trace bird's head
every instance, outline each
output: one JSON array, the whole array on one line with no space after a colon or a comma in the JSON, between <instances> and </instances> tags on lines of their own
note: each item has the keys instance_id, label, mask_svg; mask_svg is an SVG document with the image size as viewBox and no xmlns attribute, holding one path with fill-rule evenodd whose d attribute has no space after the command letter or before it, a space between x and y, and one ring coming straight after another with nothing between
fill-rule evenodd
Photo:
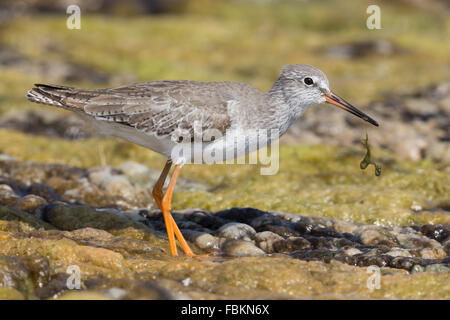
<instances>
[{"instance_id":1,"label":"bird's head","mask_svg":"<svg viewBox=\"0 0 450 320\"><path fill-rule=\"evenodd\" d=\"M333 93L329 88L329 82L325 74L320 70L309 65L301 64L297 64L293 65L287 65L283 67L279 80L282 84L283 93L286 99L292 105L303 109L317 104L328 103L343 109L351 113L376 126L378 126L377 122L342 98Z\"/></svg>"}]
</instances>

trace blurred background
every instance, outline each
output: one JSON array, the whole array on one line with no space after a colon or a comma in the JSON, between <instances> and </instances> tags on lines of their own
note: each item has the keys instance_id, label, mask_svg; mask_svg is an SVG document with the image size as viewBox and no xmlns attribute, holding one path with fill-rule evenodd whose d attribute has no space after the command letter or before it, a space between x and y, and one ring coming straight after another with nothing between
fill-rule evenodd
<instances>
[{"instance_id":1,"label":"blurred background","mask_svg":"<svg viewBox=\"0 0 450 320\"><path fill-rule=\"evenodd\" d=\"M182 192L176 195L175 205L217 209L237 205L350 218L358 221L386 223L416 223L433 220L446 222L448 210L450 147L450 2L441 0L351 1L319 0L137 0L129 1L101 0L20 1L0 0L0 152L19 159L64 164L77 167L114 166L133 160L155 169L162 167L164 160L152 152L122 141L99 138L84 130L78 119L70 113L30 103L25 98L26 92L37 82L92 88L110 87L135 82L168 79L183 79L207 81L240 81L249 83L264 91L270 88L284 64L304 63L316 66L328 75L332 89L380 122L380 128L373 128L349 114L328 106L320 106L310 109L282 139L280 173L277 178L258 176L257 169L247 166L229 171L225 166L213 166L206 170L191 166L185 170L186 176L194 177L207 186L198 192ZM373 167L361 172L358 165L365 152L361 142L367 130L374 158L384 166L382 178L373 177ZM381 8L381 30L370 30L366 27L367 7L375 3ZM81 29L68 29L66 7L75 3L81 8ZM372 206L369 214L349 209L361 196L369 198L363 206ZM440 211L442 215L411 215L410 207ZM352 186L343 195L342 185Z\"/></svg>"}]
</instances>

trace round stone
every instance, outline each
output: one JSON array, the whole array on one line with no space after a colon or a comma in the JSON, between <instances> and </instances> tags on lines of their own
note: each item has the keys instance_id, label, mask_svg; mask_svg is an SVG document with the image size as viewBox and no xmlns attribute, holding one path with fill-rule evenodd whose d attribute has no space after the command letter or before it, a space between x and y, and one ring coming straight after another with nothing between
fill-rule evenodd
<instances>
[{"instance_id":1,"label":"round stone","mask_svg":"<svg viewBox=\"0 0 450 320\"><path fill-rule=\"evenodd\" d=\"M251 242L243 240L228 240L223 243L222 248L223 252L228 256L233 257L255 256L259 256L266 255L264 251L257 247Z\"/></svg>"},{"instance_id":2,"label":"round stone","mask_svg":"<svg viewBox=\"0 0 450 320\"><path fill-rule=\"evenodd\" d=\"M216 236L223 238L229 239L233 239L237 240L237 239L249 241L255 236L256 232L252 227L246 224L242 223L228 223L217 230Z\"/></svg>"}]
</instances>

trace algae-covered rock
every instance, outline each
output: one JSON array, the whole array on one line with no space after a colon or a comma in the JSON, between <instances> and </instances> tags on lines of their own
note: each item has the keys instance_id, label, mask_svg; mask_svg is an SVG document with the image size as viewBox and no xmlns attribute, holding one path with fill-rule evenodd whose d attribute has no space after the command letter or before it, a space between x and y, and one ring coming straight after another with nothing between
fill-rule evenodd
<instances>
[{"instance_id":1,"label":"algae-covered rock","mask_svg":"<svg viewBox=\"0 0 450 320\"><path fill-rule=\"evenodd\" d=\"M391 271L385 275L381 274L381 289L372 291L367 287L367 280L370 275L365 269L335 263L329 264L314 262L307 262L281 257L271 257L260 258L254 257L247 257L234 259L211 265L206 268L197 269L185 276L191 280L189 286L195 288L208 288L208 292L217 294L232 293L234 298L238 299L253 298L258 295L264 294L269 297L274 294L282 295L299 298L317 297L322 298L358 298L381 297L388 294L391 298L406 298L414 295L411 291L405 290L405 286L411 290L410 280L425 285L421 289L421 298L448 297L448 283L444 287L433 289L440 276L435 275L421 276L409 275L405 272L399 271ZM179 280L179 272L166 270L163 276Z\"/></svg>"},{"instance_id":2,"label":"algae-covered rock","mask_svg":"<svg viewBox=\"0 0 450 320\"><path fill-rule=\"evenodd\" d=\"M39 228L50 229L54 228L54 227L47 223L30 215L26 213L13 208L8 207L4 206L0 206L0 219L2 220L13 221L18 221L23 222L34 228L39 229Z\"/></svg>"},{"instance_id":3,"label":"algae-covered rock","mask_svg":"<svg viewBox=\"0 0 450 320\"><path fill-rule=\"evenodd\" d=\"M39 255L33 254L19 257L6 255L0 255L0 287L7 287L12 288L20 292L23 297L30 298L35 297L35 288L41 288L47 284L50 278L50 268L48 259ZM14 293L14 292L9 291L9 293L5 291L3 294L7 295Z\"/></svg>"},{"instance_id":4,"label":"algae-covered rock","mask_svg":"<svg viewBox=\"0 0 450 320\"><path fill-rule=\"evenodd\" d=\"M61 230L74 230L87 227L97 228L106 230L110 230L126 228L130 226L136 226L143 229L149 229L144 225L133 221L121 213L115 214L116 211L111 212L105 211L99 211L87 206L76 206L54 205L52 206L48 206L44 212L43 219Z\"/></svg>"},{"instance_id":5,"label":"algae-covered rock","mask_svg":"<svg viewBox=\"0 0 450 320\"><path fill-rule=\"evenodd\" d=\"M122 270L124 259L122 255L106 249L87 246L79 245L74 241L63 237L60 239L47 239L43 238L28 238L24 239L3 241L0 250L0 254L19 256L25 256L34 254L48 258L51 262L53 267L55 267L55 263L61 265L71 265L78 264L86 266L86 271L90 271L89 266L93 266L92 272L95 272L95 267L104 268L113 270Z\"/></svg>"},{"instance_id":6,"label":"algae-covered rock","mask_svg":"<svg viewBox=\"0 0 450 320\"><path fill-rule=\"evenodd\" d=\"M27 297L31 295L33 291L33 286L32 281L30 276L30 272L26 265L20 257L14 257L10 256L0 255L0 287L8 287L13 288L20 292Z\"/></svg>"},{"instance_id":7,"label":"algae-covered rock","mask_svg":"<svg viewBox=\"0 0 450 320\"><path fill-rule=\"evenodd\" d=\"M35 212L39 207L41 207L45 206L48 202L43 198L39 196L31 194L29 194L19 199L15 205L15 207L19 210L31 213Z\"/></svg>"},{"instance_id":8,"label":"algae-covered rock","mask_svg":"<svg viewBox=\"0 0 450 320\"><path fill-rule=\"evenodd\" d=\"M13 281L4 296L49 298L86 299L97 298L118 299L221 298L370 298L383 297L408 298L413 297L444 298L448 296L444 288L437 288L435 283L448 280L448 255L443 237L445 227L384 227L351 223L327 218L238 208L215 213L198 209L174 211L173 215L196 253L211 252L221 255L190 259L171 257L161 213L156 211L123 212L117 209L94 208L84 205L53 203L45 206L42 216L53 229L39 228L38 218L15 209L5 208L14 217L23 218L12 221L0 221L0 254L8 256L5 271ZM366 283L368 276L366 268L374 266L381 268L382 282L389 286L376 291L369 290ZM420 291L410 292L398 290L397 286L408 286L408 279L427 282ZM74 269L79 271L81 288L73 292L67 285ZM258 227L258 233L251 225Z\"/></svg>"}]
</instances>

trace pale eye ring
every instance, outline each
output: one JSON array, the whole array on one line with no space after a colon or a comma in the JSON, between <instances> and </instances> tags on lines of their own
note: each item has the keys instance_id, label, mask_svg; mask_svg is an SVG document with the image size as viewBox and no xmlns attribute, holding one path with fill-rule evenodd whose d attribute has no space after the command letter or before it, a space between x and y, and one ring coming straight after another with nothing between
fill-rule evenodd
<instances>
[{"instance_id":1,"label":"pale eye ring","mask_svg":"<svg viewBox=\"0 0 450 320\"><path fill-rule=\"evenodd\" d=\"M305 77L303 80L304 83L308 86L310 86L314 84L314 83L313 79L309 77Z\"/></svg>"}]
</instances>

